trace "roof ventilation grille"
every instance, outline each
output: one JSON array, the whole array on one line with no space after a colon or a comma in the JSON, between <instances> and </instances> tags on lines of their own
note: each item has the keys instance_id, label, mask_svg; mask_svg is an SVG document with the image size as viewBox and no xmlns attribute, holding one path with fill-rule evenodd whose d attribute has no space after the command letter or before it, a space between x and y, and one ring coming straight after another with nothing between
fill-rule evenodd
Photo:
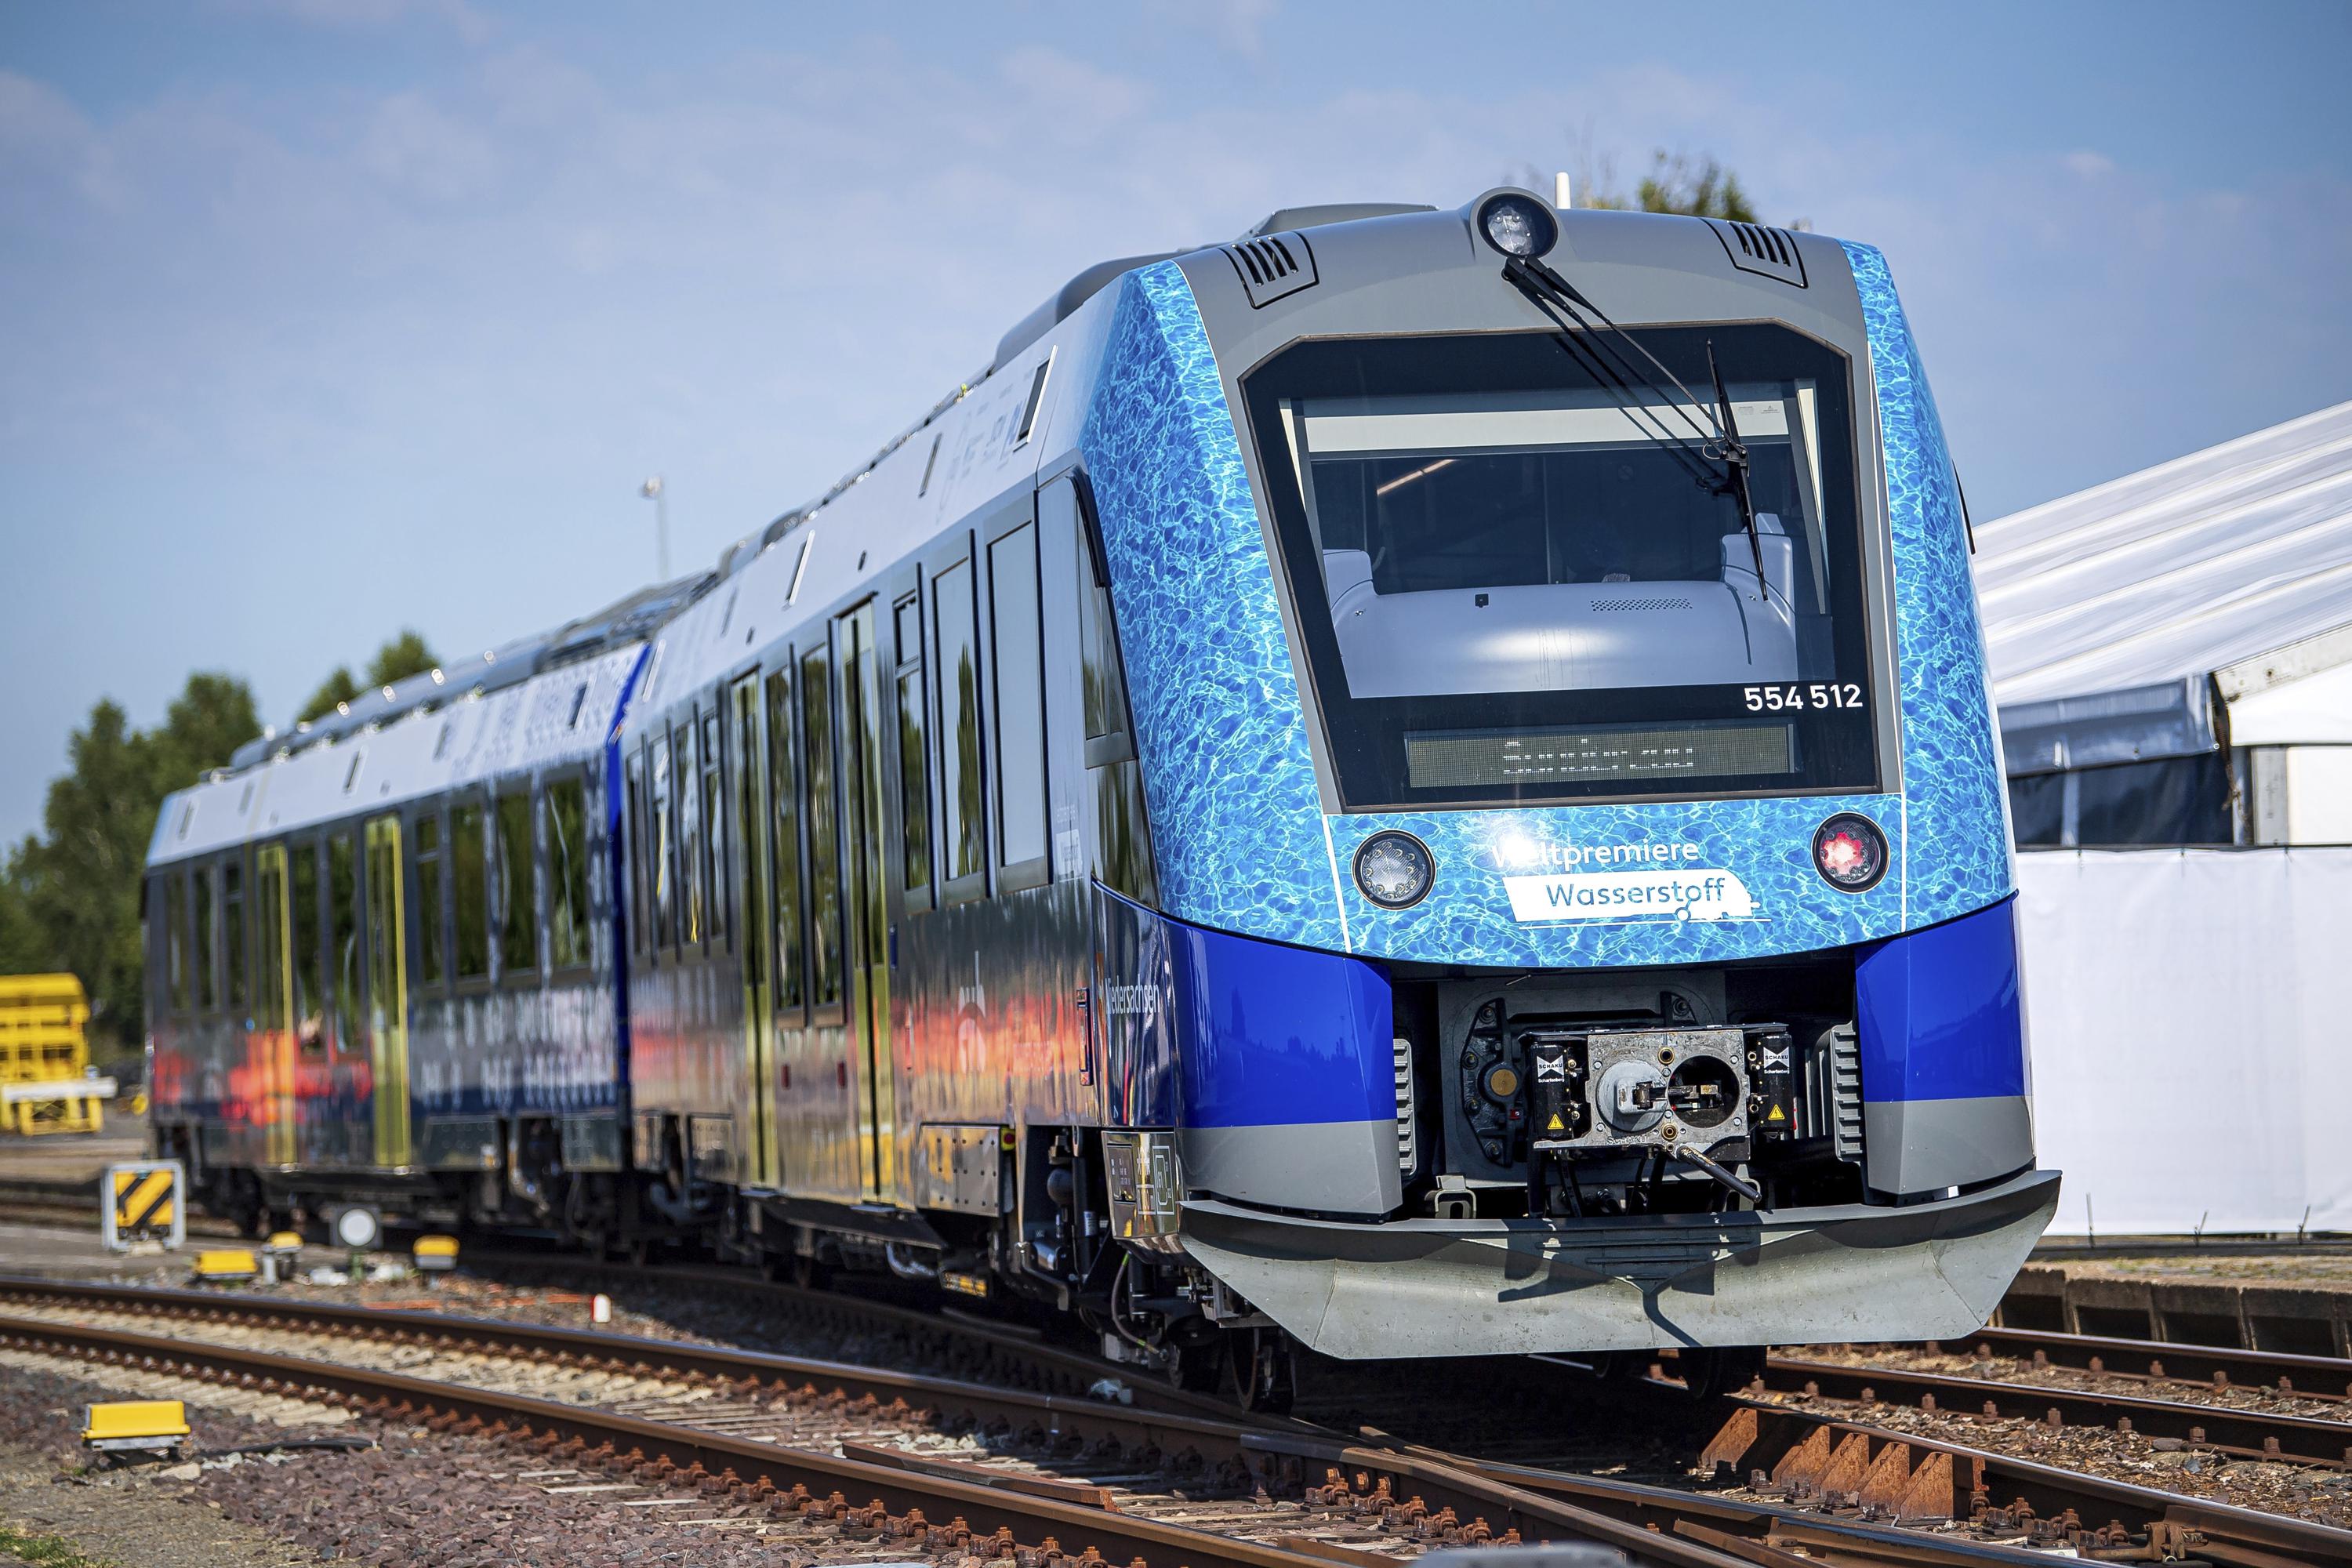
<instances>
[{"instance_id":1,"label":"roof ventilation grille","mask_svg":"<svg viewBox=\"0 0 2352 1568\"><path fill-rule=\"evenodd\" d=\"M1808 287L1806 271L1793 235L1783 229L1749 223L1707 218L1735 268L1779 280L1800 289Z\"/></svg>"},{"instance_id":2,"label":"roof ventilation grille","mask_svg":"<svg viewBox=\"0 0 2352 1568\"><path fill-rule=\"evenodd\" d=\"M1240 239L1219 247L1234 267L1254 308L1260 308L1316 285L1319 278L1314 255L1304 236L1296 231Z\"/></svg>"}]
</instances>

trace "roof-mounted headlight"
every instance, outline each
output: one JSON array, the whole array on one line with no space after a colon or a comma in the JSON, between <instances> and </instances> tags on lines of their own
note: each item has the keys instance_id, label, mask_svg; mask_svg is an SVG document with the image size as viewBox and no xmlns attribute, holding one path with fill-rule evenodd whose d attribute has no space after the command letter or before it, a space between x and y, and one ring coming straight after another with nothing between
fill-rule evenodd
<instances>
[{"instance_id":1,"label":"roof-mounted headlight","mask_svg":"<svg viewBox=\"0 0 2352 1568\"><path fill-rule=\"evenodd\" d=\"M1475 216L1475 226L1482 237L1496 251L1508 257L1532 259L1547 254L1559 239L1559 225L1551 211L1537 197L1521 192L1507 191L1492 195L1480 204Z\"/></svg>"}]
</instances>

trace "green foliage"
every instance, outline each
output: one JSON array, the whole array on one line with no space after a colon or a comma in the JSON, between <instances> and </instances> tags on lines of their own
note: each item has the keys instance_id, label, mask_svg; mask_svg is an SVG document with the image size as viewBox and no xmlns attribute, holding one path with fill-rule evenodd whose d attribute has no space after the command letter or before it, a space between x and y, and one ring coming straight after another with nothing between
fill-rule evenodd
<instances>
[{"instance_id":1,"label":"green foliage","mask_svg":"<svg viewBox=\"0 0 2352 1568\"><path fill-rule=\"evenodd\" d=\"M262 733L255 700L246 682L226 673L193 673L156 728L134 731L121 706L102 699L68 741L68 771L50 783L40 831L14 847L0 868L0 973L71 972L79 977L91 1002L93 1049L135 1050L144 1034L142 935L138 911L145 856L163 798L227 763L237 748ZM382 647L368 666L369 686L361 686L346 668L337 668L304 708L305 718L331 710L337 701L434 667L437 661L418 633L405 631Z\"/></svg>"},{"instance_id":2,"label":"green foliage","mask_svg":"<svg viewBox=\"0 0 2352 1568\"><path fill-rule=\"evenodd\" d=\"M121 1047L132 1047L143 1034L142 952L138 905L145 854L163 796L226 762L236 748L261 732L252 694L243 682L222 673L197 673L171 704L162 726L134 731L119 705L102 699L68 742L69 770L49 784L41 835L29 836L10 853L0 889L0 967L16 973L60 970L77 973L90 999L94 1033Z\"/></svg>"},{"instance_id":3,"label":"green foliage","mask_svg":"<svg viewBox=\"0 0 2352 1568\"><path fill-rule=\"evenodd\" d=\"M385 642L368 663L364 681L354 676L348 666L338 666L297 711L297 721L313 721L366 691L392 684L406 677L434 668L441 662L416 631L405 628L396 637Z\"/></svg>"},{"instance_id":4,"label":"green foliage","mask_svg":"<svg viewBox=\"0 0 2352 1568\"><path fill-rule=\"evenodd\" d=\"M1631 199L1622 194L1601 189L1582 199L1585 205L1600 208L1702 216L1751 223L1759 221L1736 175L1711 157L1696 159L1661 150L1654 153L1651 173L1641 181Z\"/></svg>"}]
</instances>

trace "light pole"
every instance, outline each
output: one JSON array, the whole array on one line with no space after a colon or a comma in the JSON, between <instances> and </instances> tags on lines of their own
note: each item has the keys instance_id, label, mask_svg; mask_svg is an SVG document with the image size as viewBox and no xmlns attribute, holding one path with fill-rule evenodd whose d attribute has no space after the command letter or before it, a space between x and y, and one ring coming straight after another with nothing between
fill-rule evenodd
<instances>
[{"instance_id":1,"label":"light pole","mask_svg":"<svg viewBox=\"0 0 2352 1568\"><path fill-rule=\"evenodd\" d=\"M670 576L669 550L667 520L666 486L663 476L656 475L645 479L640 489L641 497L654 500L656 511L657 553L657 581L667 582Z\"/></svg>"}]
</instances>

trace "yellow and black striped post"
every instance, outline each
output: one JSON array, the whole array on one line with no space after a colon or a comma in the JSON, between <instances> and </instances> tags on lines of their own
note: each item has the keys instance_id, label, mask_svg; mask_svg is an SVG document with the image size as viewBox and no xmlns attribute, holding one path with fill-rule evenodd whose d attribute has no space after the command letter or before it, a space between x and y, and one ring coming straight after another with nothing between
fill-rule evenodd
<instances>
[{"instance_id":1,"label":"yellow and black striped post","mask_svg":"<svg viewBox=\"0 0 2352 1568\"><path fill-rule=\"evenodd\" d=\"M184 1242L184 1171L178 1161L129 1162L110 1166L101 1181L104 1244L112 1250L126 1250L139 1241L156 1241L174 1249Z\"/></svg>"}]
</instances>

